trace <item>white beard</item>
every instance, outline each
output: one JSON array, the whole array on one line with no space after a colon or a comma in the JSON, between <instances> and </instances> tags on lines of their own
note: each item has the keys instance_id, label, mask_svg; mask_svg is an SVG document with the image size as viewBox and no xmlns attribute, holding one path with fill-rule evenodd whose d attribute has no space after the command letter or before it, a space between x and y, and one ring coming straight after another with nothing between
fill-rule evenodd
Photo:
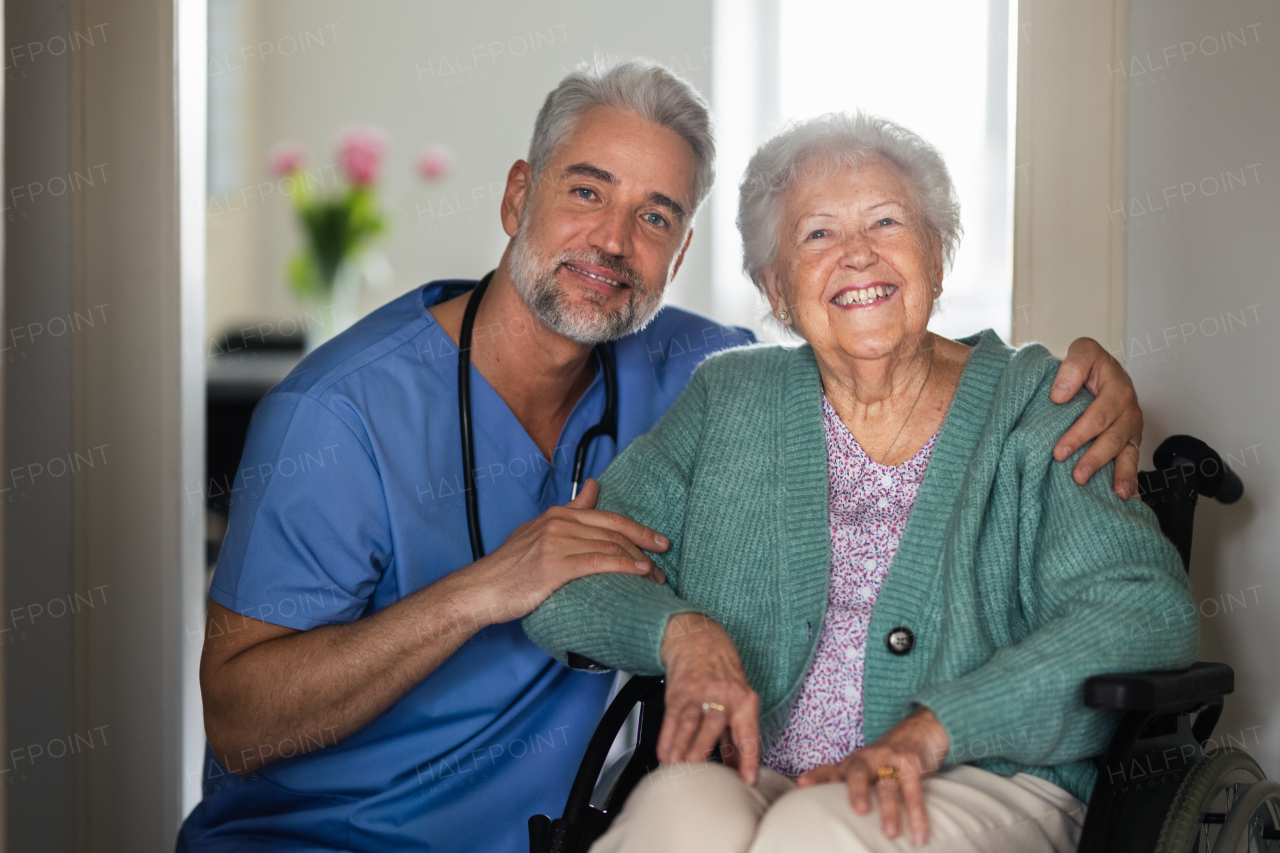
<instances>
[{"instance_id":1,"label":"white beard","mask_svg":"<svg viewBox=\"0 0 1280 853\"><path fill-rule=\"evenodd\" d=\"M518 293L536 317L550 329L576 342L593 345L624 337L645 327L661 307L661 289L654 291L633 271L603 256L569 252L552 261L538 257L528 239L528 231L522 218L510 254L510 274ZM630 297L625 305L611 310L602 306L603 297L587 290L587 304L572 305L567 302L555 278L560 266L567 262L582 262L611 270L629 285Z\"/></svg>"}]
</instances>

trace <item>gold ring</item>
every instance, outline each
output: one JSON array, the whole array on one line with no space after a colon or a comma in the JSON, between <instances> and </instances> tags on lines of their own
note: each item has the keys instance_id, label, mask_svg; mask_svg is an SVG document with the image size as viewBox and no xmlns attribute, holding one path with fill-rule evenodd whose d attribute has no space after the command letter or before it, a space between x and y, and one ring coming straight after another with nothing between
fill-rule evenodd
<instances>
[{"instance_id":1,"label":"gold ring","mask_svg":"<svg viewBox=\"0 0 1280 853\"><path fill-rule=\"evenodd\" d=\"M879 779L895 779L899 778L899 773L897 769L888 765L878 767L878 775Z\"/></svg>"},{"instance_id":2,"label":"gold ring","mask_svg":"<svg viewBox=\"0 0 1280 853\"><path fill-rule=\"evenodd\" d=\"M703 711L714 710L722 712L726 711L725 706L720 704L711 702L704 702L701 707Z\"/></svg>"}]
</instances>

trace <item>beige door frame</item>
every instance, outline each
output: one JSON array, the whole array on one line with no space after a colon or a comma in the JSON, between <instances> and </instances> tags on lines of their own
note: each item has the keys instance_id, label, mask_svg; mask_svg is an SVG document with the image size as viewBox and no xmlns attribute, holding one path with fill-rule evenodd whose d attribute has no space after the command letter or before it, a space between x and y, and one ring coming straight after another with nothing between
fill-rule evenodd
<instances>
[{"instance_id":1,"label":"beige door frame","mask_svg":"<svg viewBox=\"0 0 1280 853\"><path fill-rule=\"evenodd\" d=\"M1122 218L1114 224L1109 212L1127 196L1127 97L1123 67L1127 51L1128 5L1124 0L1020 0L1018 5L1016 142L1015 146L1013 342L1041 341L1060 356L1074 337L1091 335L1110 349L1122 350L1126 323L1126 235Z\"/></svg>"}]
</instances>

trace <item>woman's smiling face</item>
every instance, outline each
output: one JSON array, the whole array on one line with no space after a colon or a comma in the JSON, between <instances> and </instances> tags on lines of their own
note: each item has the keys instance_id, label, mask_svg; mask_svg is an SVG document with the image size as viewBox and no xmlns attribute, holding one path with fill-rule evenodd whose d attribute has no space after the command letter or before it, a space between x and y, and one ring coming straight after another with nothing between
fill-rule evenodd
<instances>
[{"instance_id":1,"label":"woman's smiling face","mask_svg":"<svg viewBox=\"0 0 1280 853\"><path fill-rule=\"evenodd\" d=\"M833 174L816 164L806 168L784 199L775 269L764 274L764 284L775 312L787 310L793 327L823 357L881 358L891 354L909 355L923 338L943 274L942 251L938 240L931 239L920 215L914 191L895 166L877 157L856 168L846 167Z\"/></svg>"}]
</instances>

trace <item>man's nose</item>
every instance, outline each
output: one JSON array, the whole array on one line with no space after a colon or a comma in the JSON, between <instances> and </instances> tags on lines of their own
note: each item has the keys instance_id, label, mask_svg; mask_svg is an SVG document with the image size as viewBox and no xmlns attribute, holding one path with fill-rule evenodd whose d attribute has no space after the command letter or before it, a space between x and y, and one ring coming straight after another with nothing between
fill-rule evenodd
<instances>
[{"instance_id":1,"label":"man's nose","mask_svg":"<svg viewBox=\"0 0 1280 853\"><path fill-rule=\"evenodd\" d=\"M591 246L608 255L620 257L628 256L631 252L632 230L633 224L631 216L626 211L616 208L610 208L603 211L588 236L588 240Z\"/></svg>"}]
</instances>

